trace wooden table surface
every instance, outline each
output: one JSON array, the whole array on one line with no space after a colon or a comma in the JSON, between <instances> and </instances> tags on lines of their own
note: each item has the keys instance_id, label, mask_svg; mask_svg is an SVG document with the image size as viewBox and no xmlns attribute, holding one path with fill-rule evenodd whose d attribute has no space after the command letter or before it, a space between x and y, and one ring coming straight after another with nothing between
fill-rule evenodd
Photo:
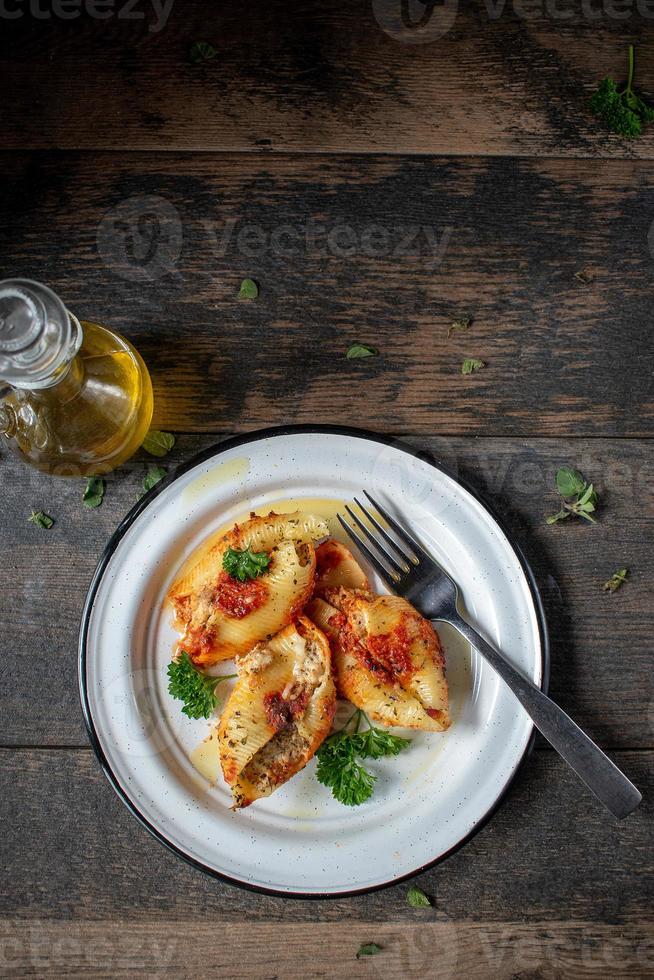
<instances>
[{"instance_id":1,"label":"wooden table surface","mask_svg":"<svg viewBox=\"0 0 654 980\"><path fill-rule=\"evenodd\" d=\"M151 368L156 394L155 424L180 434L167 469L226 435L289 421L362 425L432 451L476 485L503 514L534 567L546 607L552 639L551 692L633 778L645 796L641 807L621 824L608 817L541 739L494 819L465 848L415 881L434 899L433 910L411 910L404 885L356 898L302 903L250 893L204 876L168 853L142 830L112 792L86 740L77 694L76 641L83 598L103 544L136 498L146 463L140 455L110 477L102 508L86 511L78 482L48 480L1 451L2 787L3 917L0 927L0 975L70 976L474 978L652 976L652 762L654 758L652 647L654 484L653 305L654 127L633 143L607 133L585 104L603 74L624 75L627 42L638 44L638 84L654 94L654 15L622 5L587 6L444 4L420 32L396 29L400 0L308 0L241 3L177 0L164 26L143 0L126 15L120 3L104 18L2 18L2 272L48 282L79 316L113 325L135 341ZM598 524L543 522L556 505L553 475L568 462L596 484L602 501ZM354 340L375 344L380 357L348 362L343 354ZM213 44L216 58L194 65L188 48L201 39ZM57 517L49 533L25 522L32 507ZM238 287L246 275L261 286L256 302L238 302ZM623 565L630 581L613 596L601 584ZM358 944L374 940L385 950L373 959L355 960ZM465 378L459 368L467 355L484 359L485 370ZM470 330L447 334L452 320L472 316Z\"/></svg>"}]
</instances>

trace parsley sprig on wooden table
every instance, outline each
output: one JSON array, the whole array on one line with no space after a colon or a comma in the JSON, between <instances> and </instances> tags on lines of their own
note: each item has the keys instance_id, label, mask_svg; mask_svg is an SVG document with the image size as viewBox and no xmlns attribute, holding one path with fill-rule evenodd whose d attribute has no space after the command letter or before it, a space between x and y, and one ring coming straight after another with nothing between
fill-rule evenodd
<instances>
[{"instance_id":1,"label":"parsley sprig on wooden table","mask_svg":"<svg viewBox=\"0 0 654 980\"><path fill-rule=\"evenodd\" d=\"M164 479L167 474L165 469L160 466L150 464L142 482L143 490L143 495L151 490L155 486Z\"/></svg>"},{"instance_id":2,"label":"parsley sprig on wooden table","mask_svg":"<svg viewBox=\"0 0 654 980\"><path fill-rule=\"evenodd\" d=\"M627 580L628 571L627 567L618 570L612 575L610 579L605 582L602 587L604 591L611 593L616 592L623 584Z\"/></svg>"},{"instance_id":3,"label":"parsley sprig on wooden table","mask_svg":"<svg viewBox=\"0 0 654 980\"><path fill-rule=\"evenodd\" d=\"M406 896L407 902L412 908L432 908L432 900L426 895L424 891L416 886L412 886L408 891Z\"/></svg>"},{"instance_id":4,"label":"parsley sprig on wooden table","mask_svg":"<svg viewBox=\"0 0 654 980\"><path fill-rule=\"evenodd\" d=\"M175 436L171 433L159 430L151 429L147 434L142 444L142 448L151 455L158 457L164 457L174 447L176 440Z\"/></svg>"},{"instance_id":5,"label":"parsley sprig on wooden table","mask_svg":"<svg viewBox=\"0 0 654 980\"><path fill-rule=\"evenodd\" d=\"M633 84L635 69L634 45L630 45L628 52L628 75L626 84L622 89L611 77L605 77L589 101L590 109L603 120L611 130L627 138L634 138L641 135L643 124L654 121L654 109L650 106L634 91Z\"/></svg>"},{"instance_id":6,"label":"parsley sprig on wooden table","mask_svg":"<svg viewBox=\"0 0 654 980\"><path fill-rule=\"evenodd\" d=\"M546 518L548 524L553 524L572 515L580 517L592 523L597 523L592 514L596 509L598 498L592 483L588 484L580 473L571 467L565 466L558 470L556 476L556 488L563 499L561 509L556 513Z\"/></svg>"},{"instance_id":7,"label":"parsley sprig on wooden table","mask_svg":"<svg viewBox=\"0 0 654 980\"><path fill-rule=\"evenodd\" d=\"M448 328L447 335L448 339L454 331L467 331L473 322L471 316L464 316L452 321Z\"/></svg>"},{"instance_id":8,"label":"parsley sprig on wooden table","mask_svg":"<svg viewBox=\"0 0 654 980\"><path fill-rule=\"evenodd\" d=\"M373 727L362 709L357 709L347 722L342 730L330 736L315 753L318 763L316 775L319 782L330 788L335 799L347 806L357 806L369 799L373 792L376 775L367 771L356 759L376 759L396 755L411 744L411 740L396 736L384 729ZM364 731L358 731L364 718L369 727ZM354 731L347 731L353 721Z\"/></svg>"},{"instance_id":9,"label":"parsley sprig on wooden table","mask_svg":"<svg viewBox=\"0 0 654 980\"><path fill-rule=\"evenodd\" d=\"M42 511L36 511L32 510L31 515L28 519L29 522L33 523L39 527L45 529L50 529L54 523L54 519L49 515Z\"/></svg>"},{"instance_id":10,"label":"parsley sprig on wooden table","mask_svg":"<svg viewBox=\"0 0 654 980\"><path fill-rule=\"evenodd\" d=\"M246 278L241 283L238 295L239 299L244 300L253 300L258 298L259 294L259 288L256 282L250 278Z\"/></svg>"},{"instance_id":11,"label":"parsley sprig on wooden table","mask_svg":"<svg viewBox=\"0 0 654 980\"><path fill-rule=\"evenodd\" d=\"M477 358L472 357L470 358L465 358L462 363L461 372L464 375L469 375L485 367L485 362Z\"/></svg>"},{"instance_id":12,"label":"parsley sprig on wooden table","mask_svg":"<svg viewBox=\"0 0 654 980\"><path fill-rule=\"evenodd\" d=\"M369 956L376 955L382 952L383 948L376 943L372 942L371 943L361 944L356 954L356 960L360 959L365 956Z\"/></svg>"},{"instance_id":13,"label":"parsley sprig on wooden table","mask_svg":"<svg viewBox=\"0 0 654 980\"><path fill-rule=\"evenodd\" d=\"M87 480L82 499L84 504L88 508L93 509L101 505L104 496L105 488L105 481L102 477L90 476Z\"/></svg>"},{"instance_id":14,"label":"parsley sprig on wooden table","mask_svg":"<svg viewBox=\"0 0 654 980\"><path fill-rule=\"evenodd\" d=\"M378 349L369 345L361 343L353 343L348 349L345 355L347 359L358 359L371 357L375 357L379 355Z\"/></svg>"},{"instance_id":15,"label":"parsley sprig on wooden table","mask_svg":"<svg viewBox=\"0 0 654 980\"><path fill-rule=\"evenodd\" d=\"M205 61L214 59L218 53L216 49L209 43L205 41L196 41L189 47L189 59L194 64L199 64Z\"/></svg>"}]
</instances>

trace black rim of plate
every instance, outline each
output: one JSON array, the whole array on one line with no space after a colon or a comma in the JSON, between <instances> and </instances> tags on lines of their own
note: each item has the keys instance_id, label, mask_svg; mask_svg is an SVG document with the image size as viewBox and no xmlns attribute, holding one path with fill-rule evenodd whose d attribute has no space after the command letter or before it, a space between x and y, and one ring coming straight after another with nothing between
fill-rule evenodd
<instances>
[{"instance_id":1,"label":"black rim of plate","mask_svg":"<svg viewBox=\"0 0 654 980\"><path fill-rule=\"evenodd\" d=\"M127 531L155 497L194 467L233 448L267 438L310 433L338 435L371 441L394 448L429 464L452 479L478 501L490 515L505 535L525 574L537 617L541 654L541 686L544 691L548 690L550 661L548 632L542 599L533 571L522 550L492 506L464 479L452 473L427 452L414 449L397 438L380 435L369 430L350 427L313 424L299 424L261 429L227 439L199 453L176 469L139 500L123 519L105 547L91 581L83 610L80 629L78 669L81 706L90 742L105 774L116 793L131 813L147 831L168 849L195 868L211 876L248 890L277 897L307 899L344 898L370 893L404 882L442 862L462 847L483 828L502 804L532 750L536 733L534 728L527 744L510 777L498 797L467 834L449 849L411 871L385 882L358 889L324 892L305 892L271 888L238 879L208 866L186 853L170 840L142 814L123 788L111 767L101 746L90 709L86 676L88 631L94 602L104 574L117 547Z\"/></svg>"}]
</instances>

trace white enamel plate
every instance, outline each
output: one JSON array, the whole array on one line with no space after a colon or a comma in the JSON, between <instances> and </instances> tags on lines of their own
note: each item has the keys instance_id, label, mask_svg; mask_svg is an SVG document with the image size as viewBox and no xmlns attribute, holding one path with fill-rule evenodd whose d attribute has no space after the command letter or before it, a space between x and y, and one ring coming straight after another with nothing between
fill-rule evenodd
<instances>
[{"instance_id":1,"label":"white enamel plate","mask_svg":"<svg viewBox=\"0 0 654 980\"><path fill-rule=\"evenodd\" d=\"M315 761L272 796L236 813L230 810L230 794L220 775L213 784L199 770L197 748L209 733L209 722L188 720L167 691L166 671L176 638L164 597L182 563L209 534L253 510L307 497L307 509L317 509L316 498L345 502L365 488L402 518L459 583L467 613L509 658L539 684L544 683L547 662L546 631L538 594L525 561L485 505L458 480L404 446L355 430L320 427L292 427L263 431L223 443L186 464L136 505L108 544L89 590L80 637L80 686L83 709L92 742L111 784L136 817L163 843L205 871L249 887L278 894L321 897L366 891L398 881L447 856L473 834L495 809L528 750L533 726L509 690L449 626L438 627L446 654L453 722L448 733L399 732L412 738L411 747L397 757L366 763L378 775L372 800L356 808L342 807L315 778ZM219 687L219 703L227 693L227 681Z\"/></svg>"}]
</instances>

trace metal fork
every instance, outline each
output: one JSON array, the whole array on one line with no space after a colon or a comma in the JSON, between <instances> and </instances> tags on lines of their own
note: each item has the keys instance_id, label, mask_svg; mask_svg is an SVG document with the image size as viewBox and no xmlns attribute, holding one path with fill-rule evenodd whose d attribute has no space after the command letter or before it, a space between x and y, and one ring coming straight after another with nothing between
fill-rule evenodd
<instances>
[{"instance_id":1,"label":"metal fork","mask_svg":"<svg viewBox=\"0 0 654 980\"><path fill-rule=\"evenodd\" d=\"M396 541L370 511L355 497L355 503L370 524L366 525L349 505L344 506L361 535L338 513L338 518L343 528L392 590L412 603L426 619L448 622L461 633L509 686L538 729L601 802L619 819L624 818L637 807L642 798L641 793L571 718L461 616L458 610L458 588L455 582L399 522L364 490L365 496L396 536Z\"/></svg>"}]
</instances>

